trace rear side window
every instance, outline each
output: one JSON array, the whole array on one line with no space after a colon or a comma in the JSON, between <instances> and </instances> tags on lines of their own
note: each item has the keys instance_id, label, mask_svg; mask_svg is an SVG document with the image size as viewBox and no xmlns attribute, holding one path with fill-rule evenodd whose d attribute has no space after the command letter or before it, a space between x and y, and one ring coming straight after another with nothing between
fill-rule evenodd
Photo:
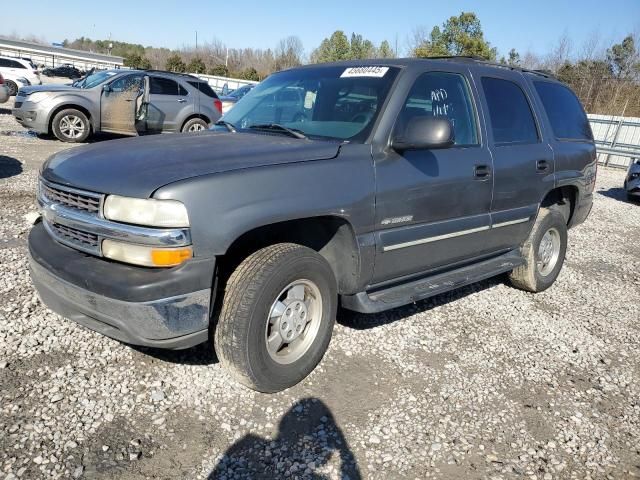
<instances>
[{"instance_id":1,"label":"rear side window","mask_svg":"<svg viewBox=\"0 0 640 480\"><path fill-rule=\"evenodd\" d=\"M187 82L202 93L212 98L218 98L217 94L214 91L208 83L202 82L192 81Z\"/></svg>"},{"instance_id":2,"label":"rear side window","mask_svg":"<svg viewBox=\"0 0 640 480\"><path fill-rule=\"evenodd\" d=\"M491 125L495 144L519 144L536 143L539 139L535 121L528 101L523 91L516 83L506 80L489 77L484 77L481 82L488 106Z\"/></svg>"},{"instance_id":3,"label":"rear side window","mask_svg":"<svg viewBox=\"0 0 640 480\"><path fill-rule=\"evenodd\" d=\"M172 80L164 78L158 77L150 77L150 94L169 95L179 95L178 83Z\"/></svg>"},{"instance_id":4,"label":"rear side window","mask_svg":"<svg viewBox=\"0 0 640 480\"><path fill-rule=\"evenodd\" d=\"M539 81L534 83L535 88L542 102L550 122L554 134L557 139L568 140L593 140L592 134L588 119L579 101L574 93L568 88L559 84Z\"/></svg>"}]
</instances>

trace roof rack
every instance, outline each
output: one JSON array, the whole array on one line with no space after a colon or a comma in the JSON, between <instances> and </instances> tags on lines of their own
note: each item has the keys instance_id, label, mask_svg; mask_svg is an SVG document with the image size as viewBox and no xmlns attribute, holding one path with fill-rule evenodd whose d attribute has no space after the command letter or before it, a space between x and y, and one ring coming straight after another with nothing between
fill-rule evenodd
<instances>
[{"instance_id":1,"label":"roof rack","mask_svg":"<svg viewBox=\"0 0 640 480\"><path fill-rule=\"evenodd\" d=\"M468 61L478 63L485 65L503 68L524 73L529 73L542 76L546 78L557 78L553 73L547 70L535 69L530 69L494 62L492 62L477 56L470 56L462 55L460 56L437 56L427 57L428 59L449 60L457 60Z\"/></svg>"},{"instance_id":2,"label":"roof rack","mask_svg":"<svg viewBox=\"0 0 640 480\"><path fill-rule=\"evenodd\" d=\"M199 78L189 73L173 72L165 70L155 69L142 69L146 72L153 73L161 73L175 75L193 78L197 79Z\"/></svg>"}]
</instances>

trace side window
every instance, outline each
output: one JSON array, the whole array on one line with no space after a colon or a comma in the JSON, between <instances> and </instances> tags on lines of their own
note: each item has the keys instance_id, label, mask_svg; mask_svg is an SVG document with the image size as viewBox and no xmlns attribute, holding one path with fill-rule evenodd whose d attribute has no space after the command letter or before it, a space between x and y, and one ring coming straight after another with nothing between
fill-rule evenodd
<instances>
[{"instance_id":1,"label":"side window","mask_svg":"<svg viewBox=\"0 0 640 480\"><path fill-rule=\"evenodd\" d=\"M156 77L151 76L150 81L150 94L169 95L179 95L178 87L178 83L172 80L166 78Z\"/></svg>"},{"instance_id":2,"label":"side window","mask_svg":"<svg viewBox=\"0 0 640 480\"><path fill-rule=\"evenodd\" d=\"M542 102L552 127L555 137L562 140L592 140L593 138L589 122L587 117L576 95L568 88L560 84L542 81L538 81L533 83Z\"/></svg>"},{"instance_id":3,"label":"side window","mask_svg":"<svg viewBox=\"0 0 640 480\"><path fill-rule=\"evenodd\" d=\"M14 60L10 60L10 68L24 69L28 68L19 62Z\"/></svg>"},{"instance_id":4,"label":"side window","mask_svg":"<svg viewBox=\"0 0 640 480\"><path fill-rule=\"evenodd\" d=\"M417 79L410 92L396 123L396 132L402 132L409 124L413 118L423 116L437 116L449 118L454 128L456 145L476 145L478 141L477 128L474 111L467 82L461 74L438 72L429 72L423 74Z\"/></svg>"},{"instance_id":5,"label":"side window","mask_svg":"<svg viewBox=\"0 0 640 480\"><path fill-rule=\"evenodd\" d=\"M536 143L539 139L536 125L530 105L523 91L516 83L506 80L489 77L482 77L482 86L488 106L491 125L495 144L517 144Z\"/></svg>"},{"instance_id":6,"label":"side window","mask_svg":"<svg viewBox=\"0 0 640 480\"><path fill-rule=\"evenodd\" d=\"M138 90L142 88L142 75L126 75L117 79L110 84L111 90L114 92L122 92L129 91Z\"/></svg>"},{"instance_id":7,"label":"side window","mask_svg":"<svg viewBox=\"0 0 640 480\"><path fill-rule=\"evenodd\" d=\"M9 61L8 59L4 59L0 58L0 67L9 67Z\"/></svg>"},{"instance_id":8,"label":"side window","mask_svg":"<svg viewBox=\"0 0 640 480\"><path fill-rule=\"evenodd\" d=\"M178 84L178 94L181 96L186 96L189 94L188 92L182 85Z\"/></svg>"}]
</instances>

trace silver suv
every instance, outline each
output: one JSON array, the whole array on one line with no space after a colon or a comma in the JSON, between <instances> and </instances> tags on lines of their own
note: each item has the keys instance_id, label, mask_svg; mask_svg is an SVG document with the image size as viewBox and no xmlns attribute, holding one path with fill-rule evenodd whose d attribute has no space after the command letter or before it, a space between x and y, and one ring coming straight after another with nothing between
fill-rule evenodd
<instances>
[{"instance_id":1,"label":"silver suv","mask_svg":"<svg viewBox=\"0 0 640 480\"><path fill-rule=\"evenodd\" d=\"M219 98L207 82L194 76L159 71L121 70L107 70L94 73L69 85L47 85L21 88L18 92L12 113L20 124L39 133L52 133L59 139L66 142L84 142L92 133L105 132L132 135L167 132L192 132L206 129L220 118L222 106Z\"/></svg>"}]
</instances>

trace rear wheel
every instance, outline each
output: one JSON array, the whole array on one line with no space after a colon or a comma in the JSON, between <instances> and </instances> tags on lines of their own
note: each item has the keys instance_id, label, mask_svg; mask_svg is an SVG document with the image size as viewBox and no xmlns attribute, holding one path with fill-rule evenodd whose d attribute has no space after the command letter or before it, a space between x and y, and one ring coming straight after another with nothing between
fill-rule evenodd
<instances>
[{"instance_id":1,"label":"rear wheel","mask_svg":"<svg viewBox=\"0 0 640 480\"><path fill-rule=\"evenodd\" d=\"M18 87L16 83L10 80L6 80L5 83L8 89L9 96L13 96L17 95L18 89Z\"/></svg>"},{"instance_id":2,"label":"rear wheel","mask_svg":"<svg viewBox=\"0 0 640 480\"><path fill-rule=\"evenodd\" d=\"M247 257L237 268L230 277L225 290L222 307L215 330L214 338L215 350L222 363L238 381L252 389L264 392L276 392L295 385L306 377L320 361L330 342L336 314L337 298L336 282L332 271L325 259L313 250L296 244L283 243L264 248Z\"/></svg>"},{"instance_id":3,"label":"rear wheel","mask_svg":"<svg viewBox=\"0 0 640 480\"><path fill-rule=\"evenodd\" d=\"M541 208L538 217L528 238L521 249L525 264L513 270L509 276L512 285L523 290L534 292L540 292L547 289L554 283L562 268L566 253L567 243L567 228L564 217L558 210L553 209Z\"/></svg>"},{"instance_id":4,"label":"rear wheel","mask_svg":"<svg viewBox=\"0 0 640 480\"><path fill-rule=\"evenodd\" d=\"M181 131L183 133L189 132L189 133L201 131L208 129L208 123L204 120L200 118L194 118L187 121L184 125Z\"/></svg>"},{"instance_id":5,"label":"rear wheel","mask_svg":"<svg viewBox=\"0 0 640 480\"><path fill-rule=\"evenodd\" d=\"M52 120L52 129L55 136L60 140L64 142L76 143L85 141L88 137L90 133L90 125L88 119L84 113L75 109L66 109L57 113Z\"/></svg>"}]
</instances>

